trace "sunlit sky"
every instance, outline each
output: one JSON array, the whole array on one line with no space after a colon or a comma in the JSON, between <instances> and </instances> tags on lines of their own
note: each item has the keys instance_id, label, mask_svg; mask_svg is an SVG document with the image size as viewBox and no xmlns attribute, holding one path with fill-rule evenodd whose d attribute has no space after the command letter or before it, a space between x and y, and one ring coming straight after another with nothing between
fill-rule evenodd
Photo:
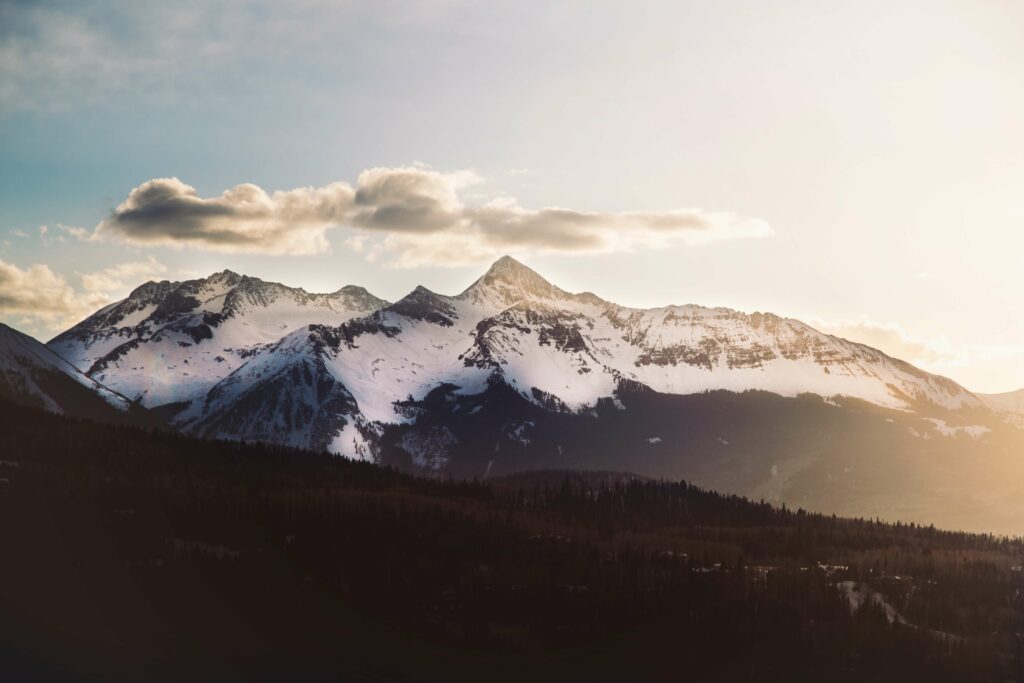
<instances>
[{"instance_id":1,"label":"sunlit sky","mask_svg":"<svg viewBox=\"0 0 1024 683\"><path fill-rule=\"evenodd\" d=\"M43 339L150 278L186 279L226 268L318 292L358 283L393 301L420 283L443 294L459 292L504 252L516 256L562 287L637 306L691 303L779 313L872 345L983 392L1024 388L1024 39L1024 4L1017 2L563 2L15 3L0 1L0 320Z\"/></svg>"}]
</instances>

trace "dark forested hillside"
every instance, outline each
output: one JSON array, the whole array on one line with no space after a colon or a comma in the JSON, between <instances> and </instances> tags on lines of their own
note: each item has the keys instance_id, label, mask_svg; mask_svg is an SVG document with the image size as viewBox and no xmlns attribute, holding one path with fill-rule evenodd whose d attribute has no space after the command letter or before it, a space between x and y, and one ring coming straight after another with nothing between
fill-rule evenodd
<instances>
[{"instance_id":1,"label":"dark forested hillside","mask_svg":"<svg viewBox=\"0 0 1024 683\"><path fill-rule=\"evenodd\" d=\"M502 383L491 383L483 393L460 393L454 385L440 385L421 400L403 401L410 421L384 427L378 445L382 463L403 469L465 478L495 476L536 469L625 470L657 478L684 479L713 489L821 512L899 520L985 532L1017 534L1024 530L1024 485L1019 475L1024 431L977 411L930 413L931 419L910 411L886 409L849 398L824 399L808 394L793 398L757 391L716 391L684 395L664 394L626 383L613 399L601 399L592 410L571 411L541 393L534 396L544 407ZM961 430L969 424L985 431L978 439ZM948 433L937 431L937 418Z\"/></svg>"},{"instance_id":2,"label":"dark forested hillside","mask_svg":"<svg viewBox=\"0 0 1024 683\"><path fill-rule=\"evenodd\" d=\"M199 441L176 435L75 421L5 402L0 404L0 672L4 679L322 680L785 680L1022 680L1020 631L1024 631L1024 543L1017 539L939 531L930 527L824 516L716 494L681 482L655 481L618 473L535 472L483 483L428 480L326 455L253 445Z\"/></svg>"}]
</instances>

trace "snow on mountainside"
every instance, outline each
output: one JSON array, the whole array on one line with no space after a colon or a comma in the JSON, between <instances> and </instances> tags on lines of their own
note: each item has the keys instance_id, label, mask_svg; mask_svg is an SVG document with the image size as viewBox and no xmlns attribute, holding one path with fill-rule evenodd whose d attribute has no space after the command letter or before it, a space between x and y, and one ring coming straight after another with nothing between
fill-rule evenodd
<instances>
[{"instance_id":1,"label":"snow on mountainside","mask_svg":"<svg viewBox=\"0 0 1024 683\"><path fill-rule=\"evenodd\" d=\"M799 321L774 315L688 305L636 309L561 289L517 261L505 256L459 295L447 296L419 287L390 305L355 287L319 296L227 272L184 283L149 283L55 339L50 346L118 392L162 408L156 414L186 432L213 438L262 441L326 451L417 472L486 478L532 469L615 470L667 478L813 510L1018 532L1024 522L1018 473L1024 434L1007 415L1020 404L1014 396L978 397L946 378L930 374L872 348L822 333Z\"/></svg>"},{"instance_id":2,"label":"snow on mountainside","mask_svg":"<svg viewBox=\"0 0 1024 683\"><path fill-rule=\"evenodd\" d=\"M758 389L790 397L804 393L850 396L888 407L908 409L921 402L952 409L979 406L977 398L954 382L922 371L872 348L823 334L798 321L760 313L749 315L726 309L687 305L645 310L631 309L610 303L590 294L571 294L557 288L518 262L505 256L487 274L458 296L445 298L422 288L376 316L384 328L393 330L370 341L361 337L335 353L330 363L346 386L363 365L373 366L374 402L380 404L379 392L391 390L393 401L411 393L417 399L439 383L453 383L467 392L477 391L488 375L499 376L530 398L536 389L575 409L593 406L599 398L610 397L623 379L637 382L662 393L687 394L719 389L738 391ZM393 409L376 412L372 419L394 419ZM385 349L401 345L402 352L397 358Z\"/></svg>"},{"instance_id":3,"label":"snow on mountainside","mask_svg":"<svg viewBox=\"0 0 1024 683\"><path fill-rule=\"evenodd\" d=\"M320 353L325 342L315 328L306 328L287 336L262 352L219 383L203 398L195 401L174 419L192 433L214 437L265 441L318 450L330 450L358 460L368 456L367 451L358 447L363 441L353 429L355 420L361 420L355 401L349 391L326 370ZM342 439L343 435L356 439L359 445Z\"/></svg>"},{"instance_id":4,"label":"snow on mountainside","mask_svg":"<svg viewBox=\"0 0 1024 683\"><path fill-rule=\"evenodd\" d=\"M609 386L622 379L633 380L662 393L687 394L720 389L735 391L754 389L790 396L806 393L849 396L892 408L910 408L921 402L952 409L980 406L978 399L953 381L923 371L869 347L824 334L798 321L763 313L746 314L728 309L685 305L643 310L617 306L590 294L570 295L550 285L534 272L506 257L460 297L487 298L481 291L503 291L508 302L517 282L532 282L511 306L479 324L471 359L488 360L491 367L519 383L538 388L576 406L591 405L600 397L610 395Z\"/></svg>"},{"instance_id":5,"label":"snow on mountainside","mask_svg":"<svg viewBox=\"0 0 1024 683\"><path fill-rule=\"evenodd\" d=\"M237 368L262 347L273 344L293 330L312 323L335 325L378 309L388 304L360 287L348 286L329 294L315 294L223 270L207 278L182 282L149 282L136 289L125 299L110 305L49 342L48 347L93 378L148 407L185 401L202 395Z\"/></svg>"},{"instance_id":6,"label":"snow on mountainside","mask_svg":"<svg viewBox=\"0 0 1024 683\"><path fill-rule=\"evenodd\" d=\"M869 347L826 335L796 320L691 305L642 310L618 306L589 293L571 295L513 259L505 256L460 295L444 296L420 287L397 302L335 326L315 325L296 330L278 344L259 347L206 395L199 395L178 419L183 426L215 436L226 415L243 415L259 395L291 412L290 418L273 418L279 432L317 433L316 446L328 441L322 430L338 432L328 447L340 452L342 444L366 447L383 425L414 422L417 412L408 406L441 386L454 386L455 395L479 395L496 382L508 386L530 402L548 409L577 411L593 409L602 399L612 399L625 384L644 386L664 394L691 394L712 390L761 390L788 397L806 393L852 397L899 410L984 408L975 396L947 378L929 374ZM327 419L320 388L338 405L334 423ZM238 419L231 418L222 436L246 438ZM282 376L301 377L303 381L281 382Z\"/></svg>"},{"instance_id":7,"label":"snow on mountainside","mask_svg":"<svg viewBox=\"0 0 1024 683\"><path fill-rule=\"evenodd\" d=\"M17 402L41 407L51 412L93 416L97 412L112 408L123 412L129 410L129 402L123 397L86 376L38 341L5 325L0 324L0 394Z\"/></svg>"}]
</instances>

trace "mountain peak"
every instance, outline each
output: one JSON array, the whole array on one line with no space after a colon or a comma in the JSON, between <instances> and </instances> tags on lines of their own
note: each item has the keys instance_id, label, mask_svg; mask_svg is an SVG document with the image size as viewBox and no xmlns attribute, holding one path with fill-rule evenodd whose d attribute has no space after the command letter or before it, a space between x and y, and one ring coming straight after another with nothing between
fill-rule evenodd
<instances>
[{"instance_id":1,"label":"mountain peak","mask_svg":"<svg viewBox=\"0 0 1024 683\"><path fill-rule=\"evenodd\" d=\"M263 283L259 278L252 278L234 272L228 269L223 270L212 274L202 281L211 284L223 284L227 286L235 286L246 280L252 281L256 283Z\"/></svg>"},{"instance_id":2,"label":"mountain peak","mask_svg":"<svg viewBox=\"0 0 1024 683\"><path fill-rule=\"evenodd\" d=\"M521 283L525 281L540 282L550 286L549 282L528 266L510 256L506 255L495 261L484 275L484 279L499 280L511 283Z\"/></svg>"},{"instance_id":3,"label":"mountain peak","mask_svg":"<svg viewBox=\"0 0 1024 683\"><path fill-rule=\"evenodd\" d=\"M506 254L493 263L486 273L469 287L463 294L476 298L495 299L506 305L525 298L559 299L565 296L564 292L552 284L535 271Z\"/></svg>"},{"instance_id":4,"label":"mountain peak","mask_svg":"<svg viewBox=\"0 0 1024 683\"><path fill-rule=\"evenodd\" d=\"M506 271L524 270L532 272L534 271L522 263L509 255L503 255L492 264L488 271L490 273Z\"/></svg>"},{"instance_id":5,"label":"mountain peak","mask_svg":"<svg viewBox=\"0 0 1024 683\"><path fill-rule=\"evenodd\" d=\"M207 277L181 281L159 280L150 280L141 284L130 292L127 299L135 301L140 299L150 301L157 297L160 301L169 293L183 286L195 288L210 284L224 284L228 286L234 286L245 280L260 282L258 279L238 274L230 270L226 269L211 274Z\"/></svg>"}]
</instances>

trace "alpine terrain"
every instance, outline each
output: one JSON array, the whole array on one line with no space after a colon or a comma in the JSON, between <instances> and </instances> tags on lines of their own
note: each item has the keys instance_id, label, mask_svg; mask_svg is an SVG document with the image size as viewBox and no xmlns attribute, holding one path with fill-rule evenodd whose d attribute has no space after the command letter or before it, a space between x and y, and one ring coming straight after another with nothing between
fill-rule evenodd
<instances>
[{"instance_id":1,"label":"alpine terrain","mask_svg":"<svg viewBox=\"0 0 1024 683\"><path fill-rule=\"evenodd\" d=\"M1014 503L1013 471L1023 436L1006 405L867 346L825 334L795 319L686 304L641 310L621 306L590 293L569 293L511 257L503 257L462 293L450 297L419 287L393 304L351 285L331 294L313 294L225 271L197 281L147 283L49 342L48 348L75 366L89 380L157 412L186 433L221 439L262 441L329 452L419 472L483 478L540 468L617 470L673 479L684 478L718 489L831 512L1007 528L1024 520Z\"/></svg>"}]
</instances>

